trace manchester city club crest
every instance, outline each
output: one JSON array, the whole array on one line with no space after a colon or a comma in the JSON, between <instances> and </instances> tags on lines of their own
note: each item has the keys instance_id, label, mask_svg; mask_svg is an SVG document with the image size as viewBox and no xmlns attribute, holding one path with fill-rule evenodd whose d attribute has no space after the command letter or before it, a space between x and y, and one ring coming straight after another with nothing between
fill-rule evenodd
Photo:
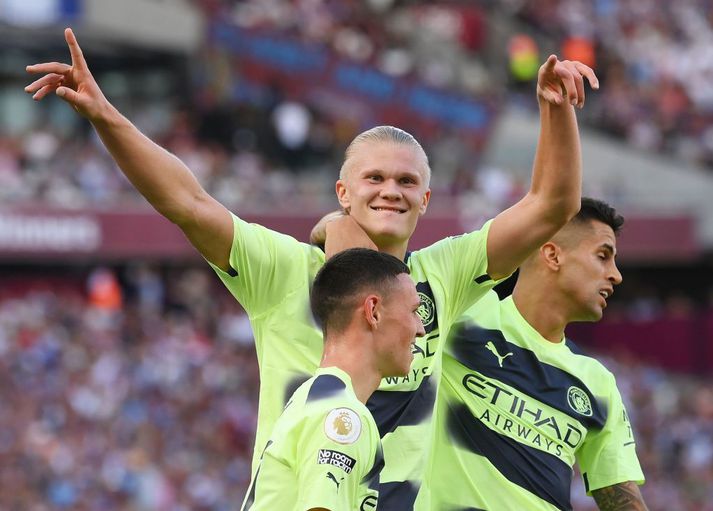
<instances>
[{"instance_id":1,"label":"manchester city club crest","mask_svg":"<svg viewBox=\"0 0 713 511\"><path fill-rule=\"evenodd\" d=\"M568 398L568 403L573 410L582 415L587 416L592 416L593 412L589 396L580 388L572 386L568 389L567 400Z\"/></svg>"},{"instance_id":2,"label":"manchester city club crest","mask_svg":"<svg viewBox=\"0 0 713 511\"><path fill-rule=\"evenodd\" d=\"M424 327L430 326L434 319L434 315L435 307L433 300L423 292L419 292L420 304L417 313L421 320Z\"/></svg>"}]
</instances>

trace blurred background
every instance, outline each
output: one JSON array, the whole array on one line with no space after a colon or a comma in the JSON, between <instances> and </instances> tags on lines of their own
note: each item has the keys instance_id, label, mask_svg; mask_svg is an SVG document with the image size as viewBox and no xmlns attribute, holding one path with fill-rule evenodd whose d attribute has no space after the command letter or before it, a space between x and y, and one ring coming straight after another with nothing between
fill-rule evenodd
<instances>
[{"instance_id":1,"label":"blurred background","mask_svg":"<svg viewBox=\"0 0 713 511\"><path fill-rule=\"evenodd\" d=\"M248 483L258 382L251 330L245 314L175 227L156 214L125 180L85 121L54 96L38 104L23 92L26 64L69 58L61 29L73 26L94 75L111 101L147 134L185 161L208 191L241 216L306 240L314 221L337 206L333 188L345 145L361 130L384 122L406 128L424 144L434 170L432 202L410 248L474 228L521 197L528 186L538 127L534 86L538 66L551 52L595 67L602 84L578 114L583 142L586 194L612 202L628 219L619 243L619 261L624 277L600 323L573 326L568 335L597 356L615 373L636 431L639 455L648 481L642 490L651 511L704 511L713 509L713 276L713 4L707 0L458 0L437 2L394 0L0 0L0 347L0 510L237 511ZM576 479L572 499L576 511L597 509Z\"/></svg>"}]
</instances>

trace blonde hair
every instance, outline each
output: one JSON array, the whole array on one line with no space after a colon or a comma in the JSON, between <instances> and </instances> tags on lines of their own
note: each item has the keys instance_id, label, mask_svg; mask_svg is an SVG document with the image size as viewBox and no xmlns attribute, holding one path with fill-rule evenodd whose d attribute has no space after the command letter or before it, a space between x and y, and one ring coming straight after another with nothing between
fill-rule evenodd
<instances>
[{"instance_id":1,"label":"blonde hair","mask_svg":"<svg viewBox=\"0 0 713 511\"><path fill-rule=\"evenodd\" d=\"M418 141L409 133L399 128L392 126L385 125L374 127L361 133L355 137L346 149L343 163L340 170L339 178L343 180L346 178L347 170L347 163L355 151L357 145L367 142L389 142L411 146L422 154L425 162L425 183L427 187L430 181L431 171L427 155Z\"/></svg>"}]
</instances>

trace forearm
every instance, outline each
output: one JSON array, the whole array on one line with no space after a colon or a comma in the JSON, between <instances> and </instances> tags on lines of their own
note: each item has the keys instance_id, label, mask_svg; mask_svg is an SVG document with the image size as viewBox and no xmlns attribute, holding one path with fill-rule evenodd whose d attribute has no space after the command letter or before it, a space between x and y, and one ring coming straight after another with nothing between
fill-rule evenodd
<instances>
[{"instance_id":1,"label":"forearm","mask_svg":"<svg viewBox=\"0 0 713 511\"><path fill-rule=\"evenodd\" d=\"M337 253L350 248L366 248L378 250L378 248L366 233L352 217L346 215L327 223L326 230L325 253L327 258Z\"/></svg>"},{"instance_id":2,"label":"forearm","mask_svg":"<svg viewBox=\"0 0 713 511\"><path fill-rule=\"evenodd\" d=\"M511 274L531 253L557 233L579 211L581 200L581 158L576 119L573 107L566 103L556 105L540 99L541 129L533 170L531 190L517 203L497 216L493 221L488 238L488 274L494 279L499 279Z\"/></svg>"},{"instance_id":3,"label":"forearm","mask_svg":"<svg viewBox=\"0 0 713 511\"><path fill-rule=\"evenodd\" d=\"M108 104L100 118L90 120L106 148L122 171L134 186L158 212L173 222L180 225L188 220L195 208L195 204L207 195L191 172L177 157L155 143L142 133L125 117L112 106Z\"/></svg>"},{"instance_id":4,"label":"forearm","mask_svg":"<svg viewBox=\"0 0 713 511\"><path fill-rule=\"evenodd\" d=\"M614 485L593 491L592 495L601 511L649 511L644 501L638 486L635 482L631 481Z\"/></svg>"},{"instance_id":5,"label":"forearm","mask_svg":"<svg viewBox=\"0 0 713 511\"><path fill-rule=\"evenodd\" d=\"M557 230L576 214L580 207L582 180L582 165L581 148L576 116L574 107L565 101L558 106L539 97L540 119L540 132L534 164L530 192L530 198L540 204L543 217L542 222L551 222Z\"/></svg>"}]
</instances>

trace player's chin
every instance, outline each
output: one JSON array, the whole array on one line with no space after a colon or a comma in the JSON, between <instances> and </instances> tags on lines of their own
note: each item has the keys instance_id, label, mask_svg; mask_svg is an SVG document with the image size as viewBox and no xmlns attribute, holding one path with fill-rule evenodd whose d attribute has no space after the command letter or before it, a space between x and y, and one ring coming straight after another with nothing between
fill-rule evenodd
<instances>
[{"instance_id":1,"label":"player's chin","mask_svg":"<svg viewBox=\"0 0 713 511\"><path fill-rule=\"evenodd\" d=\"M403 371L402 375L405 376L409 374L410 373L411 367L414 357L412 353L413 352L409 352L409 355L405 358L401 368L399 368Z\"/></svg>"},{"instance_id":2,"label":"player's chin","mask_svg":"<svg viewBox=\"0 0 713 511\"><path fill-rule=\"evenodd\" d=\"M586 319L583 321L590 322L595 322L601 320L603 316L606 305L602 306L598 304L594 304L587 312Z\"/></svg>"},{"instance_id":3,"label":"player's chin","mask_svg":"<svg viewBox=\"0 0 713 511\"><path fill-rule=\"evenodd\" d=\"M376 228L373 236L369 236L374 240L380 240L391 243L401 242L410 238L410 232L405 228L401 226L387 225L381 225Z\"/></svg>"}]
</instances>

